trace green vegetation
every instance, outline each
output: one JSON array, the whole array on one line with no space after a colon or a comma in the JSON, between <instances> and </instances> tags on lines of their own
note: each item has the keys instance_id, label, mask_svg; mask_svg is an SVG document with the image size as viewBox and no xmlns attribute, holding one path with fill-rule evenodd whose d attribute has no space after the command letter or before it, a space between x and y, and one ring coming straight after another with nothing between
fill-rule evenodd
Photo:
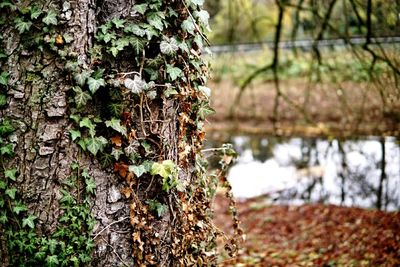
<instances>
[{"instance_id":1,"label":"green vegetation","mask_svg":"<svg viewBox=\"0 0 400 267\"><path fill-rule=\"evenodd\" d=\"M94 244L90 236L96 222L90 213L91 199L95 192L95 182L90 176L87 170L80 170L79 165L75 162L71 167L75 173L65 182L64 189L60 189L62 196L59 200L60 210L62 214L58 220L59 224L53 233L45 233L36 228L37 216L33 215L29 209L24 203L23 196L18 193L17 186L17 180L19 173L17 167L0 171L0 217L0 223L7 239L7 247L10 257L12 266L83 266L90 262L91 254ZM1 165L15 153L12 143L6 143L5 139L15 131L9 120L1 120L0 125L0 161Z\"/></svg>"},{"instance_id":2,"label":"green vegetation","mask_svg":"<svg viewBox=\"0 0 400 267\"><path fill-rule=\"evenodd\" d=\"M371 80L369 65L362 59L354 59L352 54L344 49L340 49L331 50L327 48L324 52L324 62L321 64L313 60L311 51L305 51L296 54L291 51L287 51L284 55L278 68L278 73L279 77L282 81L304 79L314 82L346 82L348 81L357 83L368 82ZM270 50L265 50L248 53L239 53L241 52L214 55L211 59L213 68L213 73L212 77L214 82L221 82L225 80L233 80L239 87L249 75L261 67L272 58ZM374 65L373 74L377 76L390 74L391 69L386 62L379 62ZM257 76L257 81L262 82L266 82L273 81L273 75L272 71L267 71ZM392 50L394 54L398 46L395 46ZM359 51L362 54L361 48Z\"/></svg>"},{"instance_id":3,"label":"green vegetation","mask_svg":"<svg viewBox=\"0 0 400 267\"><path fill-rule=\"evenodd\" d=\"M47 57L55 61L61 77L60 83L67 88L69 125L63 125L69 132L70 139L80 148L78 154L85 151L89 157L97 160L107 170L119 175L121 192L130 202L130 221L132 228L132 243L134 260L137 265L155 265L165 238L171 241L169 255L171 263L212 265L215 261L213 254L217 232L211 222L208 180L212 179L203 168L194 169L200 155L204 134L203 126L206 116L214 112L209 105L210 89L205 86L208 79L207 62L199 56L208 41L202 32L209 31L209 14L202 9L203 0L177 1L147 0L136 1L131 11L135 19L118 17L108 20L97 20L97 28L87 61L80 58L72 49L73 37L62 33L68 22L63 16L66 11L73 11L74 7L68 2L59 5L51 3L43 8L41 2L27 7L20 3L2 1L0 9L13 14L12 18L2 17L1 24L15 30L23 48L36 53L38 58ZM90 235L95 223L90 212L92 205L90 199L95 196L95 181L89 176L89 170L80 168L75 162L71 167L73 175L59 188L60 196L59 202L61 214L57 219L57 230L46 229L38 213L23 204L24 195L11 183L4 183L5 202L10 208L2 217L12 266L84 266L90 263L90 255L94 245ZM46 70L37 75L29 72L29 81L42 81L46 86L50 81L51 73ZM33 105L46 103L46 95L41 91L28 100ZM13 145L8 143L1 146L1 154L5 157L13 157ZM3 178L13 181L18 169L5 169ZM0 107L5 107L8 102L3 87L0 92ZM8 86L8 72L1 72L0 85ZM233 254L238 247L233 242L229 245ZM171 243L180 240L179 244Z\"/></svg>"}]
</instances>

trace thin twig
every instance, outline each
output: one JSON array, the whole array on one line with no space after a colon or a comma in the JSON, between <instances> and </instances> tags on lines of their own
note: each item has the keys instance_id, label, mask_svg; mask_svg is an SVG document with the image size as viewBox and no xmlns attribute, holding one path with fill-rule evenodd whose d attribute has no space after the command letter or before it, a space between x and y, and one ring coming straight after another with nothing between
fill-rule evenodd
<instances>
[{"instance_id":1,"label":"thin twig","mask_svg":"<svg viewBox=\"0 0 400 267\"><path fill-rule=\"evenodd\" d=\"M115 221L111 223L106 226L100 231L92 238L93 240L97 238L100 234L113 225L121 222L130 218L131 217L125 217L117 221Z\"/></svg>"},{"instance_id":2,"label":"thin twig","mask_svg":"<svg viewBox=\"0 0 400 267\"><path fill-rule=\"evenodd\" d=\"M212 46L211 45L208 39L204 35L200 29L200 27L196 24L196 20L195 19L188 8L185 2L186 1L182 1L182 2L186 9L190 17L191 17L194 24L198 32L201 36L206 42L208 46Z\"/></svg>"},{"instance_id":3,"label":"thin twig","mask_svg":"<svg viewBox=\"0 0 400 267\"><path fill-rule=\"evenodd\" d=\"M142 75L140 73L136 71L132 71L132 72L121 73L117 73L117 75L122 75L124 77L128 75L135 74L139 75L140 76Z\"/></svg>"}]
</instances>

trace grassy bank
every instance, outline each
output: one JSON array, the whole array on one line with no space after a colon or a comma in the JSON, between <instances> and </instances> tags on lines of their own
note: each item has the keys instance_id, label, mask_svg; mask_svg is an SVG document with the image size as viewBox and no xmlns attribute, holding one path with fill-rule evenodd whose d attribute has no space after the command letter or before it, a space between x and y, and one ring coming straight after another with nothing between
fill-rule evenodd
<instances>
[{"instance_id":1,"label":"grassy bank","mask_svg":"<svg viewBox=\"0 0 400 267\"><path fill-rule=\"evenodd\" d=\"M225 54L215 56L212 60L214 68L214 76L209 85L213 90L212 104L216 111L215 115L210 118L209 130L285 135L291 135L295 134L316 136L381 135L399 135L400 117L400 91L397 85L398 81L391 78L391 70L386 64L381 62L374 65L371 74L367 62L363 62L364 58L354 59L354 55L344 51L331 51L324 56L324 65L317 65L309 51L296 56L291 52L283 53L278 73L279 77L279 93L276 85L272 80L272 72L268 70L260 74L245 88L241 87L248 76L271 59L270 52L264 52ZM387 53L391 56L391 50Z\"/></svg>"}]
</instances>

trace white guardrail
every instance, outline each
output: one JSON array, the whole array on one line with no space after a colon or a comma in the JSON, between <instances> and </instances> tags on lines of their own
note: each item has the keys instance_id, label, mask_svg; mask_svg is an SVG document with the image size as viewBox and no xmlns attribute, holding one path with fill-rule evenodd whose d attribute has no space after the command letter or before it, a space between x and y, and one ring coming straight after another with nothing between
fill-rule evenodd
<instances>
[{"instance_id":1,"label":"white guardrail","mask_svg":"<svg viewBox=\"0 0 400 267\"><path fill-rule=\"evenodd\" d=\"M315 42L316 47L346 46L350 44L351 45L364 45L368 40L364 37L353 37L348 39L327 39L323 40L315 41L311 39L307 40L283 41L279 43L279 48L284 49L300 48L305 49L309 49L313 47ZM247 52L258 51L267 48L267 47L272 49L274 45L273 41L269 42L248 44L218 45L209 47L212 53L217 54L221 53L236 52ZM370 39L370 44L391 44L400 43L400 37L376 37Z\"/></svg>"}]
</instances>

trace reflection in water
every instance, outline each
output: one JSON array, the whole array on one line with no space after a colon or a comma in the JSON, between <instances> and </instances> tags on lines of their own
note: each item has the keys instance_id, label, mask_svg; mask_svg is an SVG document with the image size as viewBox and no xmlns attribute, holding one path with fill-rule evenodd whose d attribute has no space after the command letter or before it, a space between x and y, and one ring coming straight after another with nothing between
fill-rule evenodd
<instances>
[{"instance_id":1,"label":"reflection in water","mask_svg":"<svg viewBox=\"0 0 400 267\"><path fill-rule=\"evenodd\" d=\"M230 141L240 155L237 162L231 169L228 177L232 185L234 195L239 198L245 198L263 195L275 203L298 204L309 202L327 203L350 206L370 207L388 210L396 210L400 208L400 148L395 138L369 138L362 140L335 140L292 138L285 139L275 137L261 138L263 137L235 136Z\"/></svg>"}]
</instances>

